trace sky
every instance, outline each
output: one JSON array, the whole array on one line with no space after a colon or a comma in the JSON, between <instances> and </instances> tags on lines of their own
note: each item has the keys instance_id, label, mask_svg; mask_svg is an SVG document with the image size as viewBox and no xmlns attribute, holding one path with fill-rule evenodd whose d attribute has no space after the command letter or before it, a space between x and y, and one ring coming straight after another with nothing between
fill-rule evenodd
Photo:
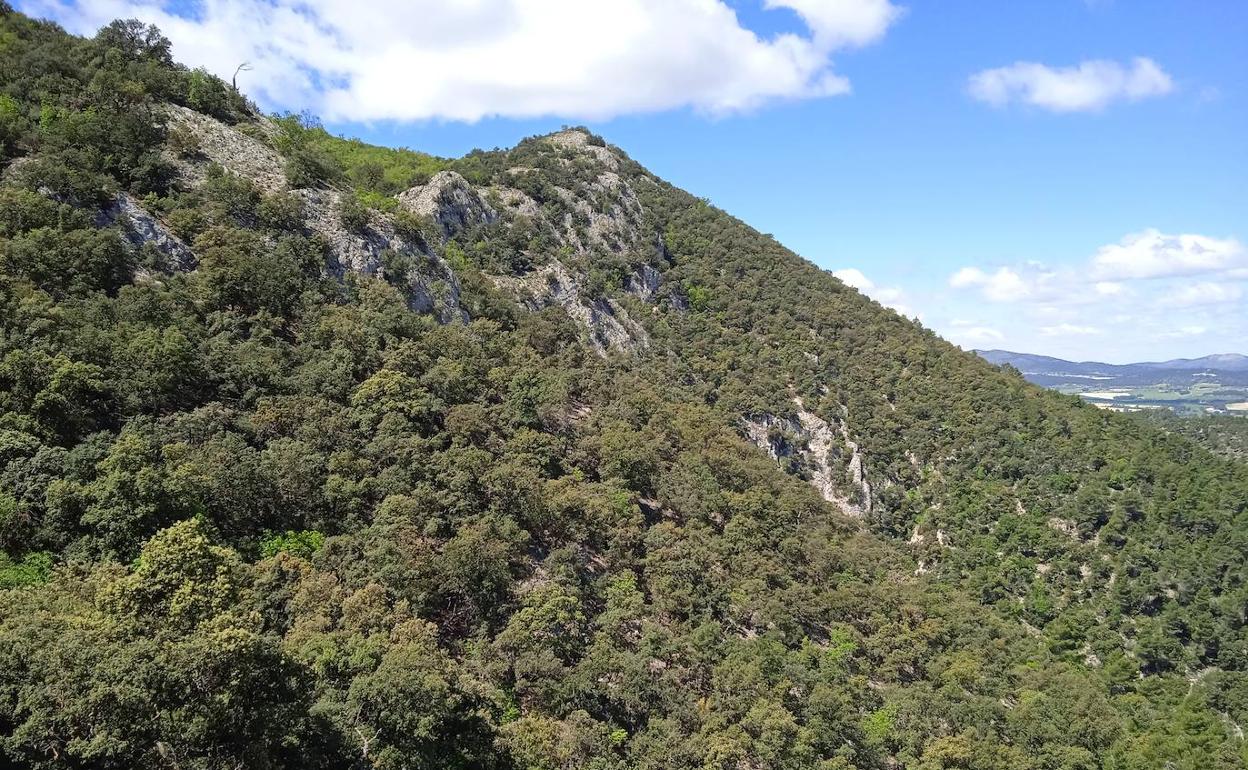
<instances>
[{"instance_id":1,"label":"sky","mask_svg":"<svg viewBox=\"0 0 1248 770\"><path fill-rule=\"evenodd\" d=\"M238 85L268 111L316 112L331 132L447 156L501 146L569 124L585 124L663 178L729 211L864 292L967 348L1000 348L1076 359L1123 362L1248 351L1248 20L1248 2L1225 0L373 0L23 0L18 7L86 35L113 18L134 17L155 23L172 39L178 60L228 77L246 60Z\"/></svg>"}]
</instances>

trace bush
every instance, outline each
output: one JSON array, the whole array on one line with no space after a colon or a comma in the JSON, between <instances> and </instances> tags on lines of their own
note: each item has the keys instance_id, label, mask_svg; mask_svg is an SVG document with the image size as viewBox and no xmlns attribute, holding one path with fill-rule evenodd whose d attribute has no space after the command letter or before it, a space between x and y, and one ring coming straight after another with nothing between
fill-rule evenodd
<instances>
[{"instance_id":1,"label":"bush","mask_svg":"<svg viewBox=\"0 0 1248 770\"><path fill-rule=\"evenodd\" d=\"M331 158L306 147L293 147L287 151L287 161L284 168L288 183L292 188L308 188L317 187L334 179L340 175Z\"/></svg>"},{"instance_id":2,"label":"bush","mask_svg":"<svg viewBox=\"0 0 1248 770\"><path fill-rule=\"evenodd\" d=\"M270 535L263 540L260 547L260 554L262 558L269 558L281 553L286 553L304 558L309 558L322 548L326 537L321 532L314 530L303 530L301 531L290 531Z\"/></svg>"},{"instance_id":3,"label":"bush","mask_svg":"<svg viewBox=\"0 0 1248 770\"><path fill-rule=\"evenodd\" d=\"M201 141L197 134L187 127L182 125L178 125L169 130L166 140L167 145L173 154L182 158L190 158L198 156L201 151Z\"/></svg>"},{"instance_id":4,"label":"bush","mask_svg":"<svg viewBox=\"0 0 1248 770\"><path fill-rule=\"evenodd\" d=\"M368 227L371 216L368 207L355 196L350 194L344 194L341 198L338 208L339 223L350 232L361 233Z\"/></svg>"},{"instance_id":5,"label":"bush","mask_svg":"<svg viewBox=\"0 0 1248 770\"><path fill-rule=\"evenodd\" d=\"M0 553L0 589L8 589L40 584L46 582L52 570L52 560L51 555L45 552L37 552L28 554L18 561L14 561Z\"/></svg>"},{"instance_id":6,"label":"bush","mask_svg":"<svg viewBox=\"0 0 1248 770\"><path fill-rule=\"evenodd\" d=\"M234 91L219 78L202 68L197 68L187 74L184 85L184 102L186 106L198 112L231 122L237 117L239 111Z\"/></svg>"},{"instance_id":7,"label":"bush","mask_svg":"<svg viewBox=\"0 0 1248 770\"><path fill-rule=\"evenodd\" d=\"M304 224L304 204L302 199L292 193L276 193L263 196L256 210L257 217L261 225L269 229L293 231L299 230Z\"/></svg>"},{"instance_id":8,"label":"bush","mask_svg":"<svg viewBox=\"0 0 1248 770\"><path fill-rule=\"evenodd\" d=\"M439 233L437 225L430 217L419 215L407 209L400 208L393 214L393 225L396 233L405 239L427 247L437 242Z\"/></svg>"}]
</instances>

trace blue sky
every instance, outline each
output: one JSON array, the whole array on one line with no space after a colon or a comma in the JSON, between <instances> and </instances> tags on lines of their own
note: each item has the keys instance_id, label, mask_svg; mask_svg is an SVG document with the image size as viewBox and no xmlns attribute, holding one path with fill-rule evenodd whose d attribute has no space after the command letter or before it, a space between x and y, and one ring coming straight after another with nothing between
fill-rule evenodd
<instances>
[{"instance_id":1,"label":"blue sky","mask_svg":"<svg viewBox=\"0 0 1248 770\"><path fill-rule=\"evenodd\" d=\"M445 155L498 146L569 123L585 123L664 178L716 204L963 346L1006 348L1076 358L1126 362L1248 349L1248 3L1146 0L736 0L725 6L712 0L618 0L564 5L513 0L467 0L448 12L449 3L244 0L168 3L116 0L64 4L45 0L19 4L83 33L114 16L138 16L158 23L173 40L178 58L228 75L243 58L257 63L239 82L269 110L311 108L334 132Z\"/></svg>"}]
</instances>

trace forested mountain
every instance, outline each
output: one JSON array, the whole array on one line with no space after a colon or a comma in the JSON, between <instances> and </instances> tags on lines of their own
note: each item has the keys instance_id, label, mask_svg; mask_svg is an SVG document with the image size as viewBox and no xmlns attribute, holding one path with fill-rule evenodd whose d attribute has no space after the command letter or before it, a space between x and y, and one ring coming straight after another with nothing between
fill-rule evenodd
<instances>
[{"instance_id":1,"label":"forested mountain","mask_svg":"<svg viewBox=\"0 0 1248 770\"><path fill-rule=\"evenodd\" d=\"M1240 768L1248 761L1242 727L1248 719L1248 469L1157 428L1036 387L885 309L726 213L654 176L602 139L578 128L453 160L339 139L302 117L266 118L219 78L178 66L158 30L119 21L84 40L0 6L0 766L104 768L1024 768Z\"/></svg>"}]
</instances>

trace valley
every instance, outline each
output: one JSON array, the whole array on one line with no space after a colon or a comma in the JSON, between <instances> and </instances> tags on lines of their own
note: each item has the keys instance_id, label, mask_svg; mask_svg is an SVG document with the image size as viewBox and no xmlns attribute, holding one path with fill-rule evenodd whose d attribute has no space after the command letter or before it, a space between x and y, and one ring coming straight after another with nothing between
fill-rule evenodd
<instances>
[{"instance_id":1,"label":"valley","mask_svg":"<svg viewBox=\"0 0 1248 770\"><path fill-rule=\"evenodd\" d=\"M1122 412L1137 412L1153 409L1163 409L1187 416L1207 414L1244 414L1248 407L1248 357L1233 354L1186 360L1118 365L1089 362L1071 362L1049 357L995 350L975 352L993 364L1013 366L1033 383L1082 398L1099 408Z\"/></svg>"}]
</instances>

